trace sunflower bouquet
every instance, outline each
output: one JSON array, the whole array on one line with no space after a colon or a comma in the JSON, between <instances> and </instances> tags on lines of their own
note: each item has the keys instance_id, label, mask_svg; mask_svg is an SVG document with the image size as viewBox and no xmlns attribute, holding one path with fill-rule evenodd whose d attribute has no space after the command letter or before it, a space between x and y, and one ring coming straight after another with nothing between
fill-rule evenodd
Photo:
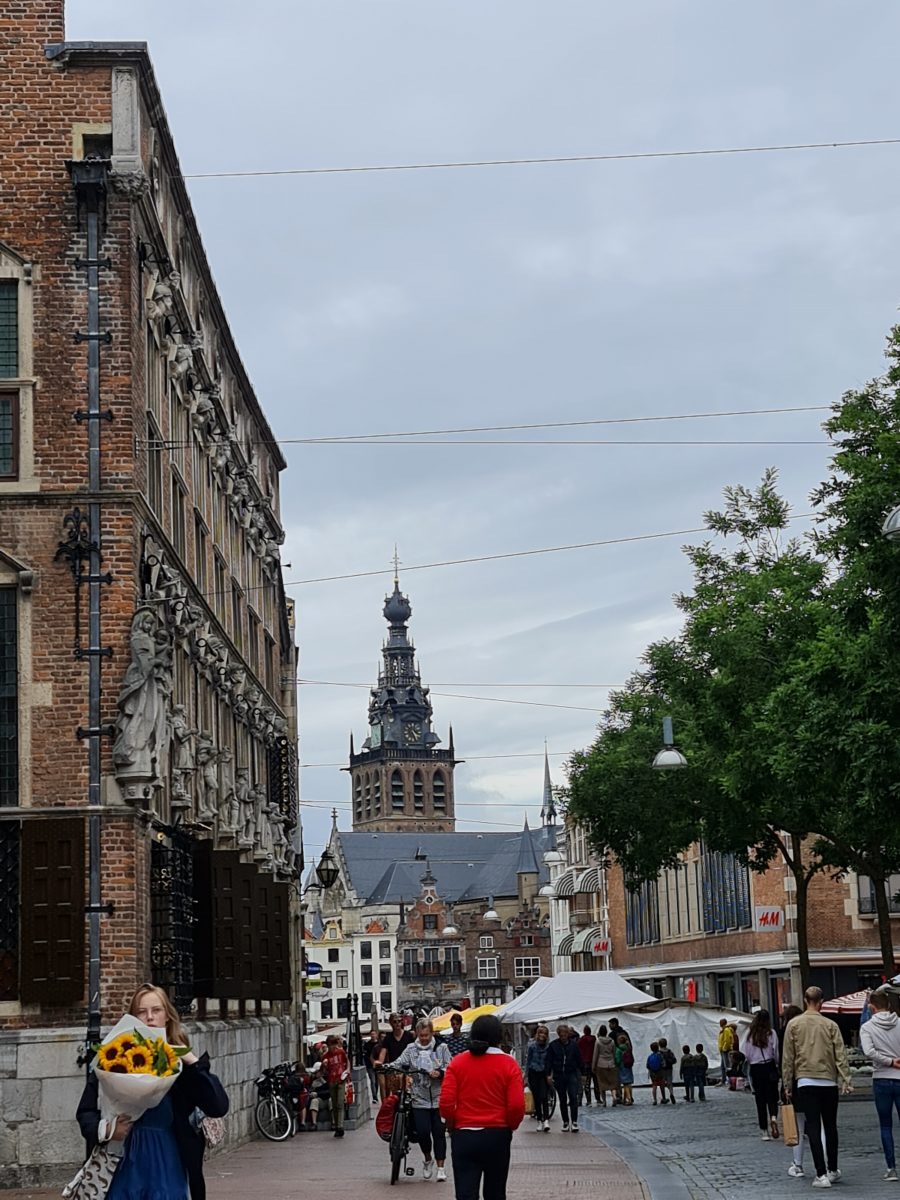
<instances>
[{"instance_id":1,"label":"sunflower bouquet","mask_svg":"<svg viewBox=\"0 0 900 1200\"><path fill-rule=\"evenodd\" d=\"M114 1122L117 1115L126 1115L135 1120L160 1103L176 1080L182 1068L181 1057L188 1052L188 1047L170 1045L163 1034L131 1016L125 1015L101 1043L93 1047L96 1054L92 1064L98 1083L101 1118Z\"/></svg>"}]
</instances>

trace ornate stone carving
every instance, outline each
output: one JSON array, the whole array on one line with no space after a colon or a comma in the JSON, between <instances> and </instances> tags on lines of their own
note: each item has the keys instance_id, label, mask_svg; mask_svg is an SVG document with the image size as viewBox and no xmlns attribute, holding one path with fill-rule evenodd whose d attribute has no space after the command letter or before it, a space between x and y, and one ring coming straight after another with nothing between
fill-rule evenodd
<instances>
[{"instance_id":1,"label":"ornate stone carving","mask_svg":"<svg viewBox=\"0 0 900 1200\"><path fill-rule=\"evenodd\" d=\"M199 821L212 822L218 814L219 784L218 762L220 758L209 734L202 733L198 735L196 762L199 773L199 793L200 803L198 813Z\"/></svg>"},{"instance_id":2,"label":"ornate stone carving","mask_svg":"<svg viewBox=\"0 0 900 1200\"><path fill-rule=\"evenodd\" d=\"M260 786L252 790L254 807L256 818L253 857L258 862L265 862L271 859L273 855L272 834L269 809L264 791Z\"/></svg>"},{"instance_id":3,"label":"ornate stone carving","mask_svg":"<svg viewBox=\"0 0 900 1200\"><path fill-rule=\"evenodd\" d=\"M226 748L221 751L219 756L220 770L219 833L235 838L239 831L241 823L240 805L237 798L233 764L233 756L230 749Z\"/></svg>"},{"instance_id":4,"label":"ornate stone carving","mask_svg":"<svg viewBox=\"0 0 900 1200\"><path fill-rule=\"evenodd\" d=\"M250 784L248 767L237 768L235 787L235 795L240 813L240 831L239 844L245 848L250 848L254 845L256 820L255 799L253 791Z\"/></svg>"},{"instance_id":5,"label":"ornate stone carving","mask_svg":"<svg viewBox=\"0 0 900 1200\"><path fill-rule=\"evenodd\" d=\"M131 164L118 166L114 165L109 174L109 181L114 191L134 202L140 199L150 191L150 181L149 177L141 165Z\"/></svg>"},{"instance_id":6,"label":"ornate stone carving","mask_svg":"<svg viewBox=\"0 0 900 1200\"><path fill-rule=\"evenodd\" d=\"M171 732L173 749L172 760L172 806L178 808L188 808L191 803L189 788L190 777L196 769L196 761L194 751L194 740L198 731L190 728L186 718L186 711L184 705L176 704L172 711Z\"/></svg>"},{"instance_id":7,"label":"ornate stone carving","mask_svg":"<svg viewBox=\"0 0 900 1200\"><path fill-rule=\"evenodd\" d=\"M174 301L175 289L180 288L181 278L180 273L176 271L171 271L165 280L156 276L146 302L146 309L149 320L154 323L159 323L172 315L174 311Z\"/></svg>"},{"instance_id":8,"label":"ornate stone carving","mask_svg":"<svg viewBox=\"0 0 900 1200\"><path fill-rule=\"evenodd\" d=\"M172 687L172 658L169 638L154 609L141 606L133 618L130 640L131 657L117 702L118 711L113 756L116 776L128 799L145 799L149 788L160 786L169 742L169 710Z\"/></svg>"}]
</instances>

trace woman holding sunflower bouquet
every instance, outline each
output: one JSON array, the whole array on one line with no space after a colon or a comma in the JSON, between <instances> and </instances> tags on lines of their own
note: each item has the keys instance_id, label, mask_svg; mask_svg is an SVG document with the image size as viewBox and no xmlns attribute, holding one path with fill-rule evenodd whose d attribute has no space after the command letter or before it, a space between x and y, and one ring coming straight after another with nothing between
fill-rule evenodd
<instances>
[{"instance_id":1,"label":"woman holding sunflower bouquet","mask_svg":"<svg viewBox=\"0 0 900 1200\"><path fill-rule=\"evenodd\" d=\"M146 983L135 991L127 1012L148 1027L162 1031L159 1043L144 1043L124 1033L101 1046L96 1067L103 1071L156 1074L163 1077L177 1073L177 1079L161 1100L136 1121L121 1113L112 1120L101 1119L96 1071L91 1074L75 1114L90 1151L100 1142L124 1142L124 1152L107 1194L107 1200L188 1200L206 1200L202 1167L205 1142L191 1124L191 1116L198 1107L209 1117L223 1117L229 1109L228 1097L218 1078L210 1072L208 1054L198 1057L187 1048L188 1043L175 1008L164 991Z\"/></svg>"}]
</instances>

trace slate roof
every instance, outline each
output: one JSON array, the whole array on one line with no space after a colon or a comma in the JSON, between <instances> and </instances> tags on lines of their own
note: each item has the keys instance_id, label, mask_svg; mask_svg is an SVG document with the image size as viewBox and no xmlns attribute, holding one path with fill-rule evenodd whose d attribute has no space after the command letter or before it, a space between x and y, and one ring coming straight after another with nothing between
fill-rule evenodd
<instances>
[{"instance_id":1,"label":"slate roof","mask_svg":"<svg viewBox=\"0 0 900 1200\"><path fill-rule=\"evenodd\" d=\"M409 833L371 832L337 833L339 851L349 873L351 888L363 903L397 903L416 899L421 894L421 877L429 865L437 881L437 890L441 898L452 903L462 899L516 896L518 891L516 875L520 862L529 863L528 870L538 870L540 884L548 882L548 871L542 860L543 853L555 845L555 827L545 827L532 831L526 827L522 832L511 835L503 833Z\"/></svg>"}]
</instances>

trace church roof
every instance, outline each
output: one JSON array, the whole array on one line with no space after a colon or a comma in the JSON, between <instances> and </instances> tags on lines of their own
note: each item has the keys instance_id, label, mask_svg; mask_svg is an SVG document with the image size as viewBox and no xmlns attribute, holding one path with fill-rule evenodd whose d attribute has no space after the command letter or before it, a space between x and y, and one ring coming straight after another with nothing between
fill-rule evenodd
<instances>
[{"instance_id":1,"label":"church roof","mask_svg":"<svg viewBox=\"0 0 900 1200\"><path fill-rule=\"evenodd\" d=\"M548 871L542 860L543 853L555 845L555 831L551 826L531 831L527 827L518 834L454 832L412 833L368 832L338 833L340 852L349 874L349 882L358 899L365 903L396 903L413 900L420 895L423 864L426 859L436 880L436 891L442 899L452 903L465 899L499 898L518 895L517 872L522 858L532 864L526 869L538 871L540 883L549 882Z\"/></svg>"}]
</instances>

